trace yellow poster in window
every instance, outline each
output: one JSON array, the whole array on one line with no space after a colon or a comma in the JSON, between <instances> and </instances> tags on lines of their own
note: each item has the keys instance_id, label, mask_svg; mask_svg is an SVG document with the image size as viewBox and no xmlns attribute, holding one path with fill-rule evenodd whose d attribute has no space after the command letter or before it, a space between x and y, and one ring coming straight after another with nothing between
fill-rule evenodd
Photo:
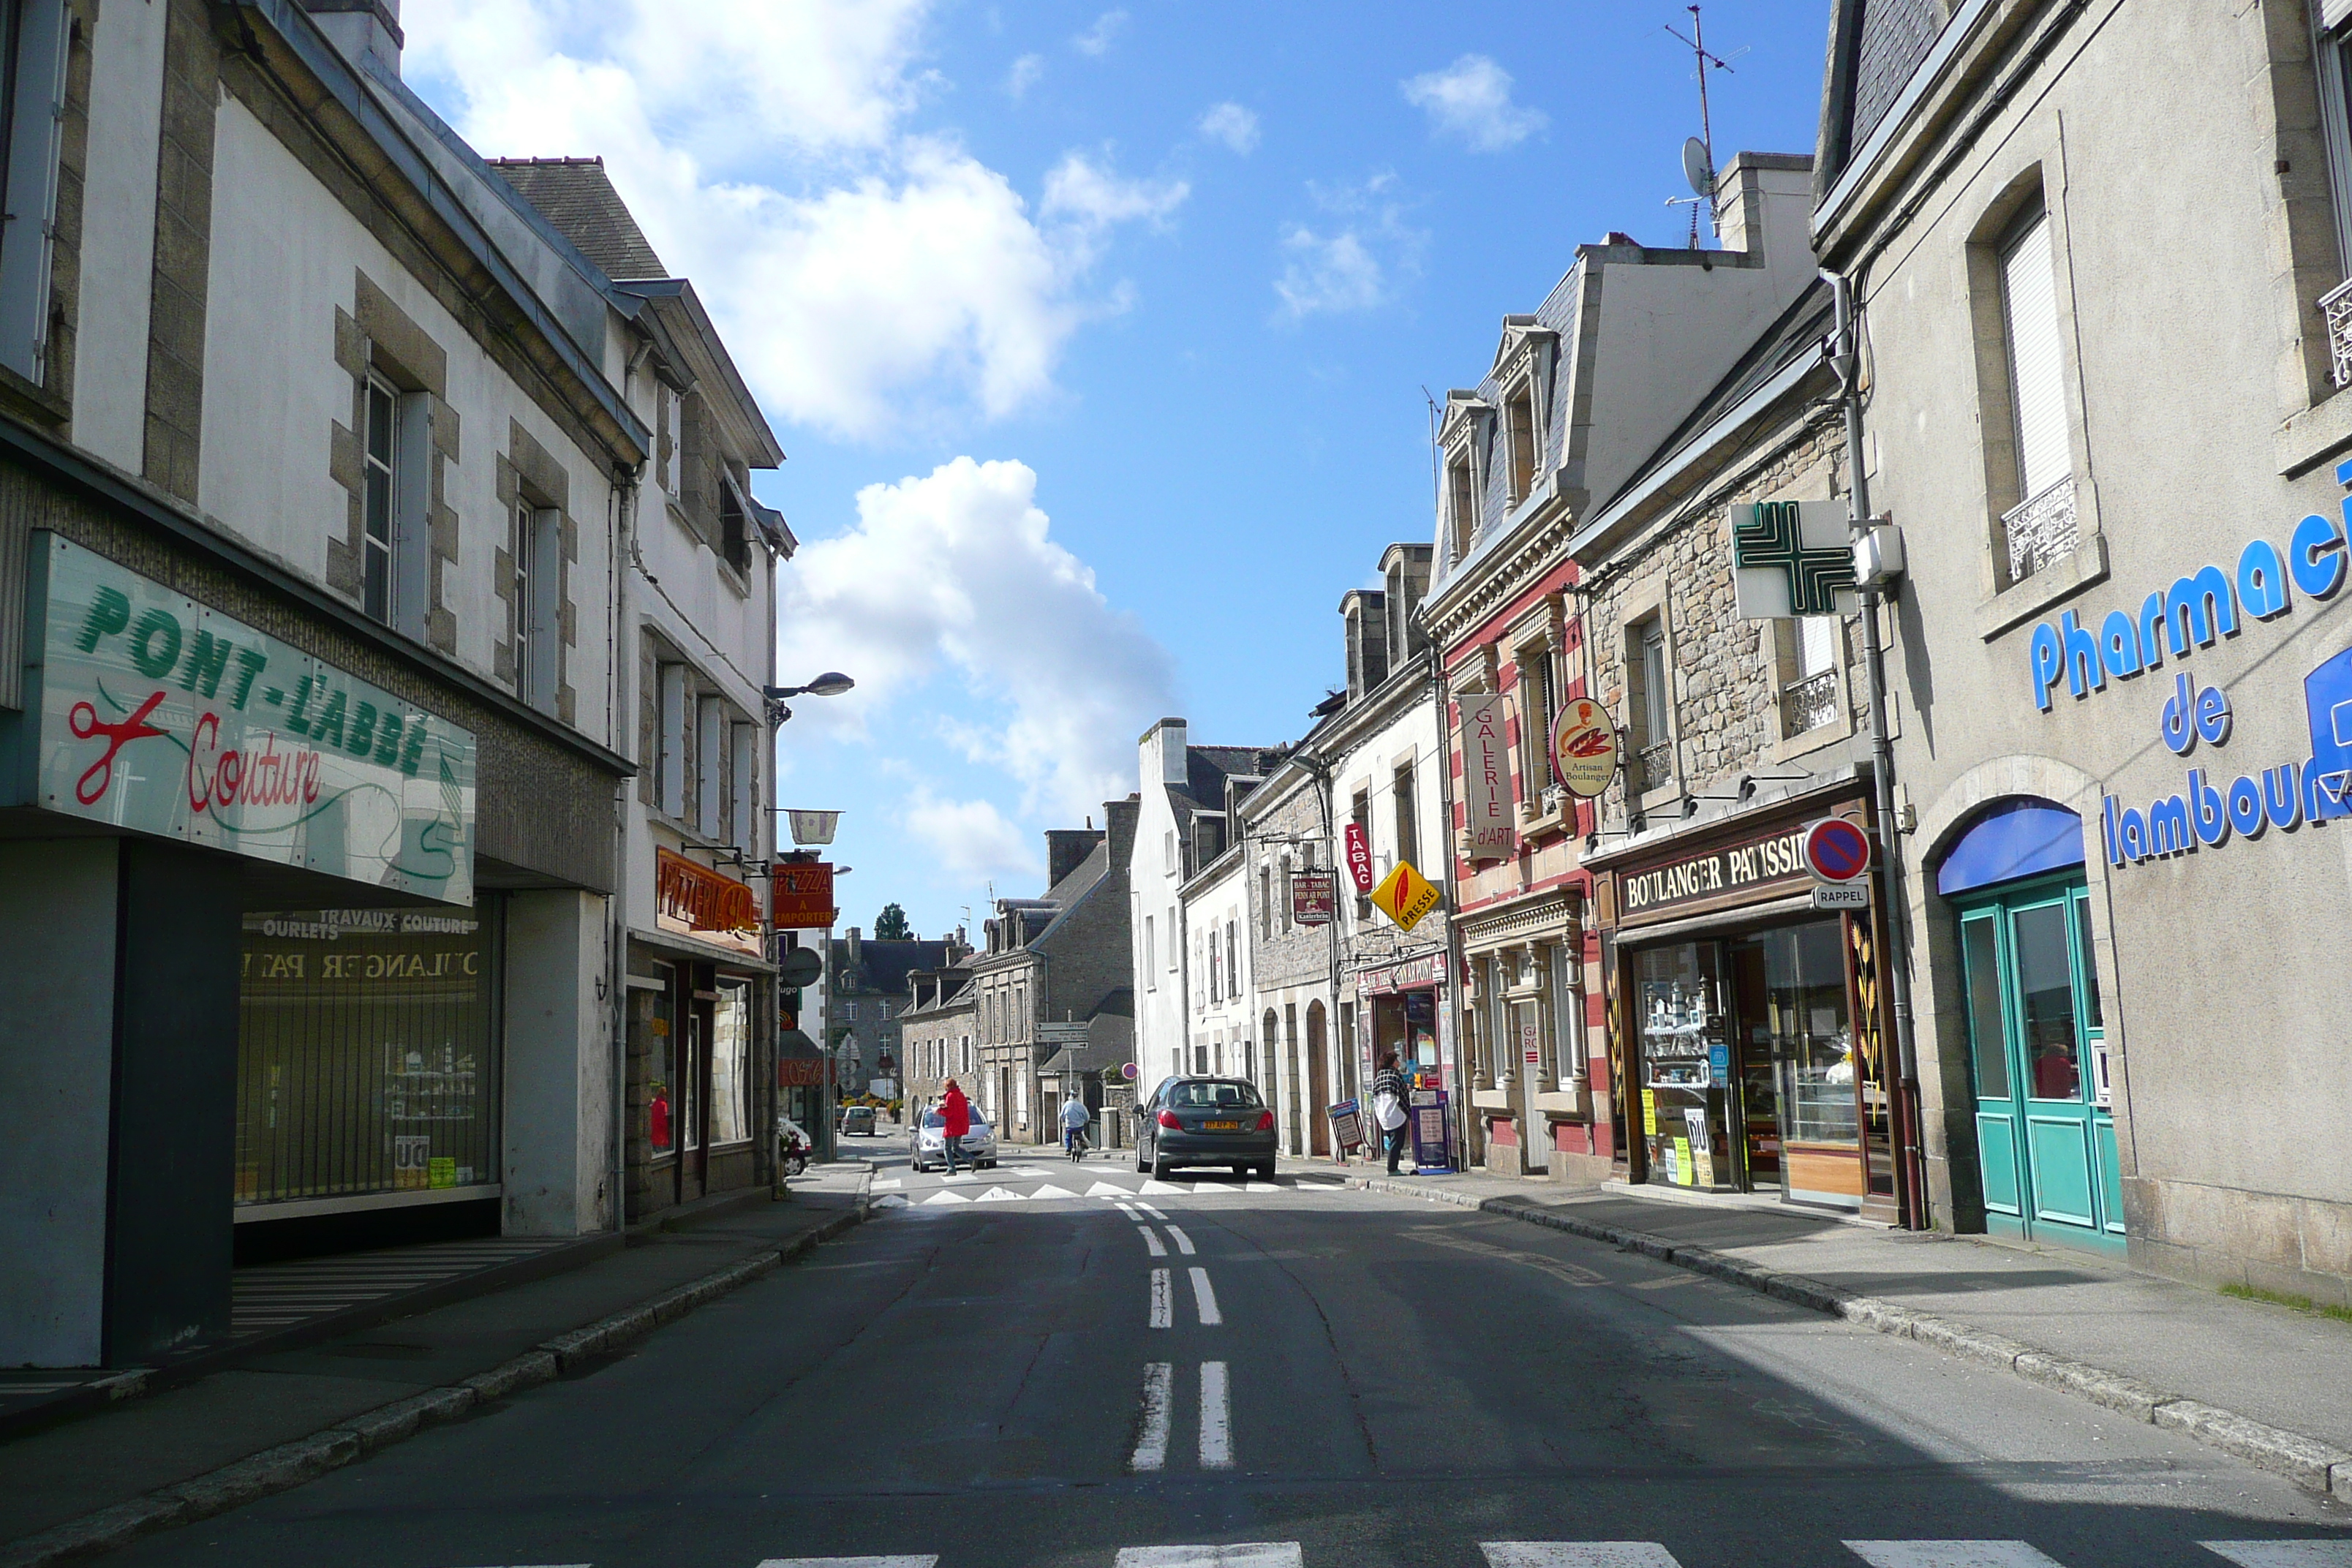
<instances>
[{"instance_id":1,"label":"yellow poster in window","mask_svg":"<svg viewBox=\"0 0 2352 1568\"><path fill-rule=\"evenodd\" d=\"M1400 930L1408 931L1443 901L1439 889L1409 863L1402 860L1370 896L1373 903L1388 914Z\"/></svg>"},{"instance_id":2,"label":"yellow poster in window","mask_svg":"<svg viewBox=\"0 0 2352 1568\"><path fill-rule=\"evenodd\" d=\"M1681 1184L1696 1185L1696 1172L1689 1140L1679 1137L1674 1140L1676 1160L1676 1178Z\"/></svg>"},{"instance_id":3,"label":"yellow poster in window","mask_svg":"<svg viewBox=\"0 0 2352 1568\"><path fill-rule=\"evenodd\" d=\"M1657 1122L1655 1096L1653 1090L1644 1088L1642 1094L1643 1130L1645 1136L1655 1137L1657 1133Z\"/></svg>"}]
</instances>

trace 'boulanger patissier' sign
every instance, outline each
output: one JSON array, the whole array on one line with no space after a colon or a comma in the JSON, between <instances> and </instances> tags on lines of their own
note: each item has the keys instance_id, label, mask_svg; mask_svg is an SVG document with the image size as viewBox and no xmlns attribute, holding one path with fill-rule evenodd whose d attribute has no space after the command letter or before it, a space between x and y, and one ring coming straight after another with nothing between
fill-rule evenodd
<instances>
[{"instance_id":1,"label":"'boulanger patissier' sign","mask_svg":"<svg viewBox=\"0 0 2352 1568\"><path fill-rule=\"evenodd\" d=\"M39 663L28 670L27 710L39 712L34 789L39 805L68 815L459 904L472 903L476 748L472 732L65 540L37 532L28 594Z\"/></svg>"}]
</instances>

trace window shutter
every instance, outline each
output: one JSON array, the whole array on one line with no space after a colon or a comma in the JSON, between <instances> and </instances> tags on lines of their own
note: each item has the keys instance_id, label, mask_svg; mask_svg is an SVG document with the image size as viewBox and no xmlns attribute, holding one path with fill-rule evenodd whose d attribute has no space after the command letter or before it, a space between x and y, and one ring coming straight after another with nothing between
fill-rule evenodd
<instances>
[{"instance_id":1,"label":"window shutter","mask_svg":"<svg viewBox=\"0 0 2352 1568\"><path fill-rule=\"evenodd\" d=\"M2352 0L2324 0L2320 8L2322 31L2332 31L2352 16Z\"/></svg>"},{"instance_id":2,"label":"window shutter","mask_svg":"<svg viewBox=\"0 0 2352 1568\"><path fill-rule=\"evenodd\" d=\"M18 12L12 123L8 126L5 203L8 219L0 227L0 362L36 384L42 382L50 290L51 258L67 59L67 25L63 0L31 0Z\"/></svg>"},{"instance_id":3,"label":"window shutter","mask_svg":"<svg viewBox=\"0 0 2352 1568\"><path fill-rule=\"evenodd\" d=\"M2060 337L2050 223L2044 214L2014 239L2001 257L2004 312L2010 354L2021 493L2020 500L2029 500L2071 474L2072 463L2063 396Z\"/></svg>"}]
</instances>

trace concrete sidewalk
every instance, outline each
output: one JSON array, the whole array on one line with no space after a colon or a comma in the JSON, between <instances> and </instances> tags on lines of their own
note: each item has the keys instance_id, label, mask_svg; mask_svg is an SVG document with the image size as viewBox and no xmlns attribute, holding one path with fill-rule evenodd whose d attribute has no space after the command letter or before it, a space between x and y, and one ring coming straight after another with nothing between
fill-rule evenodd
<instances>
[{"instance_id":1,"label":"concrete sidewalk","mask_svg":"<svg viewBox=\"0 0 2352 1568\"><path fill-rule=\"evenodd\" d=\"M863 1219L871 1167L853 1161L795 1178L788 1201L750 1203L672 1226L656 1223L633 1232L626 1248L565 1273L402 1318L302 1349L261 1355L184 1386L137 1399L0 1445L0 1568L59 1563L291 1486L488 1401L582 1368Z\"/></svg>"},{"instance_id":2,"label":"concrete sidewalk","mask_svg":"<svg viewBox=\"0 0 2352 1568\"><path fill-rule=\"evenodd\" d=\"M1642 1187L1573 1187L1475 1173L1388 1178L1377 1163L1284 1162L1286 1168L1342 1175L1356 1184L1482 1209L1650 1252L1679 1264L1991 1363L2143 1419L2184 1431L2352 1501L2352 1323L2154 1277L2083 1252L1932 1233L1906 1232L1775 1204L1733 1205Z\"/></svg>"}]
</instances>

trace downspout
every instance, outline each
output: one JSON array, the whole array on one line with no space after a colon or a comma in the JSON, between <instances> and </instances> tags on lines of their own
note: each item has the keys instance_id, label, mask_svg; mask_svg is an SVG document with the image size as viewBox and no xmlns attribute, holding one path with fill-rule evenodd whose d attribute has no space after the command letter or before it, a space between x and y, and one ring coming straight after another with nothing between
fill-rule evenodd
<instances>
[{"instance_id":1,"label":"downspout","mask_svg":"<svg viewBox=\"0 0 2352 1568\"><path fill-rule=\"evenodd\" d=\"M1900 1079L1897 1128L1904 1180L1902 1200L1905 1226L1917 1230L1928 1227L1916 1039L1910 981L1911 938L1894 795L1894 767L1889 731L1880 607L1889 601L1889 590L1874 584L1861 588L1869 704L1870 739L1879 843L1877 890L1886 919L1889 951L1880 956L1894 1016ZM1846 275L1824 271L1833 293L1836 344L1831 362L1841 386L1850 479L1850 531L1858 542L1871 527L1859 372L1859 340L1852 285Z\"/></svg>"},{"instance_id":2,"label":"downspout","mask_svg":"<svg viewBox=\"0 0 2352 1568\"><path fill-rule=\"evenodd\" d=\"M628 837L628 801L632 779L616 780L614 801L615 890L609 902L607 982L611 1012L613 1126L611 1226L616 1233L626 1228L627 1026L628 999L625 967L627 899L629 888ZM625 580L619 568L625 548L633 549L639 467L614 470L612 547L608 567L608 611L607 744L618 739L620 649L626 625Z\"/></svg>"},{"instance_id":3,"label":"downspout","mask_svg":"<svg viewBox=\"0 0 2352 1568\"><path fill-rule=\"evenodd\" d=\"M1460 1168L1467 1169L1469 1100L1463 1091L1467 1080L1464 998L1467 971L1459 917L1462 902L1451 784L1453 756L1450 689L1437 643L1424 619L1423 626L1430 665L1430 681L1434 699L1440 784L1442 836L1439 846L1444 856L1448 900L1446 942L1448 965L1447 1014L1454 1057L1454 1071L1449 1075L1453 1095L1453 1131Z\"/></svg>"}]
</instances>

